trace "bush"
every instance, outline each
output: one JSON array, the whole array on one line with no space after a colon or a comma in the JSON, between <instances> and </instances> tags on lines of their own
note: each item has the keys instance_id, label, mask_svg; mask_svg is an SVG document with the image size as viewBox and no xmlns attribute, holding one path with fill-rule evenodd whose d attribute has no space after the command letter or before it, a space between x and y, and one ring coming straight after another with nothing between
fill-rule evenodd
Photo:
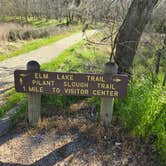
<instances>
[{"instance_id":1,"label":"bush","mask_svg":"<svg viewBox=\"0 0 166 166\"><path fill-rule=\"evenodd\" d=\"M32 32L28 30L24 32L23 31L21 39L26 40L33 38L32 37Z\"/></svg>"},{"instance_id":2,"label":"bush","mask_svg":"<svg viewBox=\"0 0 166 166\"><path fill-rule=\"evenodd\" d=\"M18 30L13 30L9 31L9 33L7 35L7 40L11 42L16 41L20 38L20 35Z\"/></svg>"},{"instance_id":3,"label":"bush","mask_svg":"<svg viewBox=\"0 0 166 166\"><path fill-rule=\"evenodd\" d=\"M166 89L164 88L160 85L159 84L153 85L150 80L149 76L145 76L141 78L143 79L134 79L134 81L131 81L129 85L128 91L128 95L126 99L116 101L115 110L115 115L122 124L123 125L132 133L137 136L140 136L147 139L149 141L152 137L154 140L154 146L158 149L161 154L161 158L166 161L166 157L165 159L166 153L166 120L165 122L166 116Z\"/></svg>"},{"instance_id":4,"label":"bush","mask_svg":"<svg viewBox=\"0 0 166 166\"><path fill-rule=\"evenodd\" d=\"M60 27L58 26L50 26L48 27L36 29L29 29L31 28L25 29L21 29L15 30L17 29L13 30L9 31L9 32L6 37L8 41L9 41L26 40L42 38L50 37L50 36L58 34L63 33L66 31L70 31L70 27L66 28L65 26Z\"/></svg>"},{"instance_id":5,"label":"bush","mask_svg":"<svg viewBox=\"0 0 166 166\"><path fill-rule=\"evenodd\" d=\"M154 27L156 31L156 32L161 33L162 33L166 34L166 23L165 22L161 22L159 23L154 25Z\"/></svg>"}]
</instances>

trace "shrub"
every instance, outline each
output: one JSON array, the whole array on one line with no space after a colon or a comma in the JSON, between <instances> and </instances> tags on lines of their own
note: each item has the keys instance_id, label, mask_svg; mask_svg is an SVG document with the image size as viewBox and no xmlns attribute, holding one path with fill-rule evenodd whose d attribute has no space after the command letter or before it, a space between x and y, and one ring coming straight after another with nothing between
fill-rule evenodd
<instances>
[{"instance_id":1,"label":"shrub","mask_svg":"<svg viewBox=\"0 0 166 166\"><path fill-rule=\"evenodd\" d=\"M23 29L18 29L10 30L6 37L8 41L9 41L26 40L42 38L44 38L54 35L62 33L66 31L70 31L70 27L66 28L65 26L60 27L58 26L50 26L48 27L36 29L31 28Z\"/></svg>"},{"instance_id":2,"label":"shrub","mask_svg":"<svg viewBox=\"0 0 166 166\"><path fill-rule=\"evenodd\" d=\"M12 30L8 32L10 33L7 34L7 40L11 42L18 40L18 31L16 30Z\"/></svg>"},{"instance_id":3,"label":"shrub","mask_svg":"<svg viewBox=\"0 0 166 166\"><path fill-rule=\"evenodd\" d=\"M27 40L31 38L32 38L31 31L28 30L22 33L22 37L20 37L24 40Z\"/></svg>"},{"instance_id":4,"label":"shrub","mask_svg":"<svg viewBox=\"0 0 166 166\"><path fill-rule=\"evenodd\" d=\"M148 142L152 137L154 140L154 146L158 149L161 154L161 159L166 160L165 156L166 156L166 123L165 118L166 120L166 89L161 86L161 82L160 84L153 85L150 80L148 75L144 75L141 79L134 79L134 81L130 81L127 98L123 100L118 100L116 101L115 110L115 115L119 121L120 122L132 133L137 136L140 136L147 139Z\"/></svg>"},{"instance_id":5,"label":"shrub","mask_svg":"<svg viewBox=\"0 0 166 166\"><path fill-rule=\"evenodd\" d=\"M165 22L161 22L159 23L154 25L155 31L159 33L166 33L166 23Z\"/></svg>"}]
</instances>

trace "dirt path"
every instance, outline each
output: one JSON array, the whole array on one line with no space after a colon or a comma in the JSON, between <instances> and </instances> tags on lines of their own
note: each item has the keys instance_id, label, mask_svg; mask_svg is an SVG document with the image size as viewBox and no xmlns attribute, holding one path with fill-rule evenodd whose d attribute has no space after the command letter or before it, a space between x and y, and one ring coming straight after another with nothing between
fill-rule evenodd
<instances>
[{"instance_id":1,"label":"dirt path","mask_svg":"<svg viewBox=\"0 0 166 166\"><path fill-rule=\"evenodd\" d=\"M62 52L69 47L77 43L82 40L82 33L78 33L52 44L33 51L22 55L5 60L1 62L0 63L0 107L3 103L3 95L6 90L10 89L13 85L14 78L13 77L14 70L19 69L25 69L26 63L31 60L35 60L39 62L40 64L51 61L51 59L55 58L56 57ZM94 32L95 31L90 31L86 33L88 36L93 34Z\"/></svg>"},{"instance_id":2,"label":"dirt path","mask_svg":"<svg viewBox=\"0 0 166 166\"><path fill-rule=\"evenodd\" d=\"M106 140L103 127L96 122L96 113L85 101L72 105L69 109L59 111L54 108L49 107L45 107L45 117L40 125L36 129L28 127L26 122L26 118L12 131L0 139L0 166L160 166L156 159L156 152L152 148L150 144L142 143L139 139L133 138L129 135L125 129L115 123L116 125L112 126L110 132L110 140Z\"/></svg>"}]
</instances>

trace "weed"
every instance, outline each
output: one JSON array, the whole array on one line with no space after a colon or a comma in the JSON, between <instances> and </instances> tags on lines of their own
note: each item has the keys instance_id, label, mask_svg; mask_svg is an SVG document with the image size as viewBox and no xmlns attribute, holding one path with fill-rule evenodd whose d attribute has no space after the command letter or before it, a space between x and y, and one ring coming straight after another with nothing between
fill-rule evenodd
<instances>
[{"instance_id":1,"label":"weed","mask_svg":"<svg viewBox=\"0 0 166 166\"><path fill-rule=\"evenodd\" d=\"M125 127L133 134L137 136L140 136L147 139L148 142L153 135L154 139L155 137L154 144L160 152L162 158L165 158L166 154L166 149L165 145L166 141L166 125L165 127L166 120L165 122L166 116L166 89L162 87L160 83L153 85L151 81L147 75L143 76L142 75L142 79L136 79L136 78L132 81L130 81L127 98L123 100L116 100L115 114L114 114Z\"/></svg>"},{"instance_id":2,"label":"weed","mask_svg":"<svg viewBox=\"0 0 166 166\"><path fill-rule=\"evenodd\" d=\"M10 90L12 91L8 92L8 94L6 94L7 98L7 103L3 105L0 109L0 116L1 118L3 114L4 115L5 112L9 110L13 107L21 100L24 98L24 94L20 93L22 94L18 93L14 93L16 92L14 90Z\"/></svg>"}]
</instances>

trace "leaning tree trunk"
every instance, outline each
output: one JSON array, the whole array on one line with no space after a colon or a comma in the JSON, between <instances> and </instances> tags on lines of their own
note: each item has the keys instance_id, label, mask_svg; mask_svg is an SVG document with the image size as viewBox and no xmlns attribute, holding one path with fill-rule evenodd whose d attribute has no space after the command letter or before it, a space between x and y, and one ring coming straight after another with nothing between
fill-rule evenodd
<instances>
[{"instance_id":1,"label":"leaning tree trunk","mask_svg":"<svg viewBox=\"0 0 166 166\"><path fill-rule=\"evenodd\" d=\"M115 45L116 50L115 55L115 60L119 67L118 70L119 73L130 73L130 68L132 65L133 60L143 31L151 16L152 11L156 4L157 4L158 0L133 0L126 17L122 25L119 30L118 34L116 38Z\"/></svg>"}]
</instances>

